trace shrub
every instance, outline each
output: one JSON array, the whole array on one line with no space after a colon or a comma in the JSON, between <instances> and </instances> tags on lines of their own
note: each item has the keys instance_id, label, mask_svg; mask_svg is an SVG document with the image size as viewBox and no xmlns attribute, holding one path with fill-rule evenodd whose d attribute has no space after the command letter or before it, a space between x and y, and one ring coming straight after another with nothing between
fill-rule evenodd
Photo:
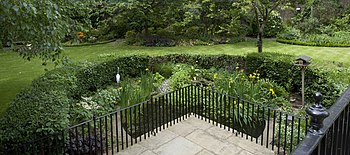
<instances>
[{"instance_id":1,"label":"shrub","mask_svg":"<svg viewBox=\"0 0 350 155\"><path fill-rule=\"evenodd\" d=\"M137 45L142 45L143 43L143 41L141 37L133 30L129 31L127 31L125 35L125 40L126 44L130 45L139 44Z\"/></svg>"},{"instance_id":2,"label":"shrub","mask_svg":"<svg viewBox=\"0 0 350 155\"><path fill-rule=\"evenodd\" d=\"M277 35L278 39L291 40L296 40L300 39L302 35L300 31L300 30L294 28L288 27L282 34L281 32L278 36Z\"/></svg>"},{"instance_id":3,"label":"shrub","mask_svg":"<svg viewBox=\"0 0 350 155\"><path fill-rule=\"evenodd\" d=\"M278 36L277 42L299 45L310 46L334 47L350 47L350 32L344 31L340 31L334 32L334 30L330 30L331 27L323 27L325 28L321 30L324 33L320 34L307 34L301 35L300 31L296 29L291 28L286 31Z\"/></svg>"},{"instance_id":4,"label":"shrub","mask_svg":"<svg viewBox=\"0 0 350 155\"><path fill-rule=\"evenodd\" d=\"M291 92L300 92L301 84L301 73L299 68L294 65L294 56L282 54L272 53L253 53L247 55L247 64L249 64L247 68L247 72L253 72L256 70L258 70L263 78L267 78L276 82L280 85L284 87ZM337 90L337 88L333 82L328 79L329 73L316 68L308 68L305 73L305 93L306 103L314 103L313 94L316 92L321 92L324 97L324 104L328 107L332 105L336 100L339 96L341 90Z\"/></svg>"},{"instance_id":5,"label":"shrub","mask_svg":"<svg viewBox=\"0 0 350 155\"><path fill-rule=\"evenodd\" d=\"M282 17L280 15L278 11L272 11L270 15L268 20L268 24L267 24L265 29L264 30L264 35L267 37L276 37L276 35L283 31L284 28L283 25Z\"/></svg>"}]
</instances>

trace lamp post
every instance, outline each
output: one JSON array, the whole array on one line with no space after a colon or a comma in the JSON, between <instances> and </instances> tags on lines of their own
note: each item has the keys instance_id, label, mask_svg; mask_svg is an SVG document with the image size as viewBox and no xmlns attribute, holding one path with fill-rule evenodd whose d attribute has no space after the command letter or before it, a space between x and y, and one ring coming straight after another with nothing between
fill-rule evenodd
<instances>
[{"instance_id":1,"label":"lamp post","mask_svg":"<svg viewBox=\"0 0 350 155\"><path fill-rule=\"evenodd\" d=\"M296 62L297 63L293 65L298 66L301 68L302 82L302 108L304 105L304 90L305 92L304 88L305 84L304 78L305 80L305 72L306 68L311 62L310 63L311 59L311 58L307 56L300 56L294 60L298 61Z\"/></svg>"}]
</instances>

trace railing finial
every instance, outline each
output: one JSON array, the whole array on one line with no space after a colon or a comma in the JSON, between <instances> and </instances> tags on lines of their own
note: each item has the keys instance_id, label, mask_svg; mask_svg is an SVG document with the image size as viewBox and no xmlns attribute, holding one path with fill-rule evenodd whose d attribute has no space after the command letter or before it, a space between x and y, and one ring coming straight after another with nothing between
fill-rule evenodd
<instances>
[{"instance_id":1,"label":"railing finial","mask_svg":"<svg viewBox=\"0 0 350 155\"><path fill-rule=\"evenodd\" d=\"M315 104L312 105L306 109L307 114L308 114L311 116L310 123L311 128L309 130L310 133L315 134L323 134L323 132L319 130L323 127L323 120L330 115L329 114L326 110L327 109L322 106L322 94L319 92L318 92L314 94Z\"/></svg>"},{"instance_id":2,"label":"railing finial","mask_svg":"<svg viewBox=\"0 0 350 155\"><path fill-rule=\"evenodd\" d=\"M321 93L319 92L317 92L314 94L315 104L320 105L321 105L321 102L323 97Z\"/></svg>"}]
</instances>

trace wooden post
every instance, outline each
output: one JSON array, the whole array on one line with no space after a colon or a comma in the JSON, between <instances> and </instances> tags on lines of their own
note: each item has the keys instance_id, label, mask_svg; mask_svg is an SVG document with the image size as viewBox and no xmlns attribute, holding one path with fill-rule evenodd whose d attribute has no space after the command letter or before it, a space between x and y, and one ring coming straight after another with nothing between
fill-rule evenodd
<instances>
[{"instance_id":1,"label":"wooden post","mask_svg":"<svg viewBox=\"0 0 350 155\"><path fill-rule=\"evenodd\" d=\"M302 79L302 107L304 107L304 87L305 83L304 79L305 75L305 68L307 67L303 66L301 67Z\"/></svg>"}]
</instances>

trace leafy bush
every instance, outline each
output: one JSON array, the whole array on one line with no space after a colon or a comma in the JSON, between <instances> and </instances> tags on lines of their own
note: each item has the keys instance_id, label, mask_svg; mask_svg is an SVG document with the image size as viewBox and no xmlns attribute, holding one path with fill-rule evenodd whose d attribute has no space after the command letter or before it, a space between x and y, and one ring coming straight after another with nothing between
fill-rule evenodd
<instances>
[{"instance_id":1,"label":"leafy bush","mask_svg":"<svg viewBox=\"0 0 350 155\"><path fill-rule=\"evenodd\" d=\"M268 17L268 21L264 29L264 36L267 37L277 37L275 36L284 30L282 19L278 11L272 11L270 15ZM246 28L248 32L247 36L257 36L259 28L256 22L256 18L255 13L254 15L250 15L247 17L251 19L248 20L250 27ZM260 20L264 20L260 17L259 16Z\"/></svg>"},{"instance_id":2,"label":"leafy bush","mask_svg":"<svg viewBox=\"0 0 350 155\"><path fill-rule=\"evenodd\" d=\"M170 78L170 85L172 89L178 89L190 84L191 82L191 77L188 71L178 71L174 73Z\"/></svg>"},{"instance_id":3,"label":"leafy bush","mask_svg":"<svg viewBox=\"0 0 350 155\"><path fill-rule=\"evenodd\" d=\"M287 29L284 33L278 35L278 39L277 40L278 42L292 44L310 46L314 46L335 47L350 47L350 32L346 31L338 31L334 32L334 30L330 27L323 27L325 28L319 31L323 32L324 33L316 34L301 34L300 30L292 28Z\"/></svg>"},{"instance_id":4,"label":"leafy bush","mask_svg":"<svg viewBox=\"0 0 350 155\"><path fill-rule=\"evenodd\" d=\"M247 70L249 72L253 72L256 70L258 70L263 78L267 78L276 82L280 85L284 87L290 92L296 92L300 93L301 85L301 73L299 68L294 65L295 56L273 53L263 53L261 54L257 53L247 54L247 61L248 65ZM337 88L333 82L329 78L329 73L319 69L315 68L308 68L305 73L305 95L306 103L314 103L313 94L316 92L321 92L324 97L323 103L328 107L332 105L340 95L341 90L337 90Z\"/></svg>"},{"instance_id":5,"label":"leafy bush","mask_svg":"<svg viewBox=\"0 0 350 155\"><path fill-rule=\"evenodd\" d=\"M129 45L133 45L136 44L141 45L143 44L143 40L142 39L135 31L131 30L132 31L127 31L125 35L125 43Z\"/></svg>"},{"instance_id":6,"label":"leafy bush","mask_svg":"<svg viewBox=\"0 0 350 155\"><path fill-rule=\"evenodd\" d=\"M300 39L302 35L300 30L290 27L286 28L284 32L279 34L278 37L278 39L291 40L296 40Z\"/></svg>"},{"instance_id":7,"label":"leafy bush","mask_svg":"<svg viewBox=\"0 0 350 155\"><path fill-rule=\"evenodd\" d=\"M268 24L266 26L264 30L264 35L267 37L276 37L277 35L278 34L284 30L282 18L279 13L278 11L272 11L270 15L268 20Z\"/></svg>"}]
</instances>

